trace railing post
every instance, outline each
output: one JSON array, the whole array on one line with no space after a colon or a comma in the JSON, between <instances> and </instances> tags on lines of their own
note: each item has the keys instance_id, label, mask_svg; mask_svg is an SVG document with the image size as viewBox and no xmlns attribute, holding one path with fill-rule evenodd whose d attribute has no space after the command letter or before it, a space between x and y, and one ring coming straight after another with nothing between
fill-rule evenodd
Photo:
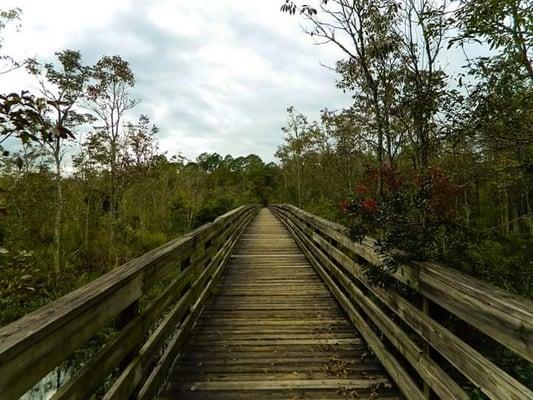
<instances>
[{"instance_id":1,"label":"railing post","mask_svg":"<svg viewBox=\"0 0 533 400\"><path fill-rule=\"evenodd\" d=\"M140 315L140 309L139 300L136 300L127 307L119 314L118 319L118 329L121 330L124 328L132 321ZM137 344L132 350L122 361L119 366L122 371L130 362L136 355L141 348L142 336L141 336ZM144 331L143 329L142 335L144 335Z\"/></svg>"},{"instance_id":2,"label":"railing post","mask_svg":"<svg viewBox=\"0 0 533 400\"><path fill-rule=\"evenodd\" d=\"M201 288L195 287L194 288L193 284L196 280L202 273L206 265L206 262L202 260L206 252L206 241L202 238L197 237L195 240L191 256L191 267L197 268L199 262L203 262L202 268L198 267L199 268L194 274L193 278L192 278L188 287L193 287L194 294L194 299L193 303L195 302L201 292ZM202 231L202 236L204 233Z\"/></svg>"},{"instance_id":3,"label":"railing post","mask_svg":"<svg viewBox=\"0 0 533 400\"><path fill-rule=\"evenodd\" d=\"M426 316L430 317L430 301L427 297L423 296L422 301L422 310L423 312ZM430 400L431 398L431 389L429 385L424 380L423 385L423 395L425 399L426 400ZM423 351L425 355L426 355L429 360L430 356L430 346L428 341L424 340L423 347Z\"/></svg>"}]
</instances>

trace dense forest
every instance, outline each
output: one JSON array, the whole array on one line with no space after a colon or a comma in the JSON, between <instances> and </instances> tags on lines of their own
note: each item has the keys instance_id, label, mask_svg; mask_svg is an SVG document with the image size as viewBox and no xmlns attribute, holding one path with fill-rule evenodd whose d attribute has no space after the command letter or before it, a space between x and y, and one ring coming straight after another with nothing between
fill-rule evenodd
<instances>
[{"instance_id":1,"label":"dense forest","mask_svg":"<svg viewBox=\"0 0 533 400\"><path fill-rule=\"evenodd\" d=\"M404 249L410 258L439 260L472 275L492 282L510 291L529 297L533 295L533 275L531 187L533 172L533 69L531 61L533 38L531 4L520 0L441 2L411 0L399 3L394 1L322 1L316 6L300 6L287 0L281 11L302 15L304 30L319 43L338 47L346 57L336 63L337 86L353 98L353 105L347 109L333 112L323 109L320 121L311 122L290 107L286 131L287 137L277 154L287 190L282 195L283 199L331 219L339 219L351 227L354 238L369 234L379 238L379 247L391 263L385 269L394 268L405 255L399 256L395 249ZM449 65L456 49L464 51L465 66ZM483 56L468 58L472 46L483 49Z\"/></svg>"},{"instance_id":2,"label":"dense forest","mask_svg":"<svg viewBox=\"0 0 533 400\"><path fill-rule=\"evenodd\" d=\"M286 1L281 10L300 20L311 40L340 49L345 56L334 67L338 74L337 87L353 100L350 108L330 111L325 103L319 121L312 121L290 105L284 130L285 139L276 152L277 163L265 163L258 155L238 156L205 153L193 160L159 151L157 122L145 115L127 121L139 101L133 94L135 75L127 61L117 55L104 55L95 65L85 65L80 51L59 49L53 62L14 59L2 53L2 76L20 67L33 77L40 91L1 94L0 115L2 150L0 180L0 324L5 324L95 278L118 265L196 227L243 203L291 203L314 213L350 226L354 238L373 235L389 261L376 279L405 257L436 260L526 297L533 297L533 219L531 186L533 182L533 68L531 62L533 24L530 2L519 0L481 0L452 2L425 0L329 1L305 6ZM466 58L464 67L450 66L446 55L467 49L474 44L484 49L485 56ZM0 11L0 47L3 30L22 21L21 9Z\"/></svg>"},{"instance_id":3,"label":"dense forest","mask_svg":"<svg viewBox=\"0 0 533 400\"><path fill-rule=\"evenodd\" d=\"M0 240L2 247L0 281L0 322L6 324L33 309L78 287L124 262L164 243L209 221L241 204L266 202L271 197L279 176L279 169L274 163L266 164L256 155L237 157L203 153L192 162L181 156L170 156L158 151L157 139L158 129L146 115L140 115L137 121L124 121L124 114L135 107L138 101L132 94L135 79L128 63L119 56L104 56L93 66L84 65L79 51L64 50L57 52L55 62L43 64L36 60L29 60L19 63L5 55L5 73L14 68L26 68L40 86L40 92L35 94L24 91L2 95L0 116L2 125L1 204ZM2 28L20 19L20 10L2 11Z\"/></svg>"}]
</instances>

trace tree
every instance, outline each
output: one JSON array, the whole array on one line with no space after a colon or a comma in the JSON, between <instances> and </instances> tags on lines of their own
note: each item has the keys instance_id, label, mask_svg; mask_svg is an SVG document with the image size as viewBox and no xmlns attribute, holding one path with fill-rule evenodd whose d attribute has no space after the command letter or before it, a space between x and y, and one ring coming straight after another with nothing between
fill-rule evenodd
<instances>
[{"instance_id":1,"label":"tree","mask_svg":"<svg viewBox=\"0 0 533 400\"><path fill-rule=\"evenodd\" d=\"M302 186L303 172L302 156L304 143L303 138L304 134L309 128L307 119L304 114L298 113L292 106L287 109L288 114L287 125L281 129L286 135L286 145L280 147L276 154L280 158L289 157L293 159L295 171L296 171L297 197L298 206L301 207L303 202L303 190Z\"/></svg>"},{"instance_id":2,"label":"tree","mask_svg":"<svg viewBox=\"0 0 533 400\"><path fill-rule=\"evenodd\" d=\"M157 150L156 136L159 130L155 125L150 125L150 121L149 117L142 114L136 124L128 123L126 125L127 148L129 153L133 156L133 162L136 167L147 166L151 163L151 161Z\"/></svg>"},{"instance_id":3,"label":"tree","mask_svg":"<svg viewBox=\"0 0 533 400\"><path fill-rule=\"evenodd\" d=\"M12 137L18 138L24 144L30 141L37 141L44 138L49 138L51 134L51 127L49 121L46 117L47 104L45 99L37 97L27 91L22 90L20 94L16 93L12 93L5 95L0 95L0 134L2 137L0 140L0 150L5 151L1 146L6 140Z\"/></svg>"},{"instance_id":4,"label":"tree","mask_svg":"<svg viewBox=\"0 0 533 400\"><path fill-rule=\"evenodd\" d=\"M455 16L460 33L452 42L462 44L471 41L486 41L491 49L502 49L501 59L509 64L515 64L533 82L533 68L531 50L533 46L533 19L531 11L531 2L527 0L461 0Z\"/></svg>"},{"instance_id":5,"label":"tree","mask_svg":"<svg viewBox=\"0 0 533 400\"><path fill-rule=\"evenodd\" d=\"M3 34L6 28L11 24L15 23L20 20L21 10L20 8L15 8L8 10L0 10L0 52L1 52L3 45ZM5 54L0 53L0 62L0 63L4 64L0 67L0 75L11 71L17 68L21 65L10 56Z\"/></svg>"},{"instance_id":6,"label":"tree","mask_svg":"<svg viewBox=\"0 0 533 400\"><path fill-rule=\"evenodd\" d=\"M222 156L217 153L201 153L197 158L196 162L199 167L207 173L212 173L221 165L223 160Z\"/></svg>"},{"instance_id":7,"label":"tree","mask_svg":"<svg viewBox=\"0 0 533 400\"><path fill-rule=\"evenodd\" d=\"M130 90L134 86L135 80L132 72L127 61L125 61L119 56L103 56L92 69L91 77L92 81L89 85L87 91L87 101L85 105L97 118L103 125L96 128L102 135L102 139L108 147L109 155L109 166L111 173L111 177L115 177L119 157L121 141L123 139L122 130L122 122L125 112L134 107L139 102L131 94Z\"/></svg>"},{"instance_id":8,"label":"tree","mask_svg":"<svg viewBox=\"0 0 533 400\"><path fill-rule=\"evenodd\" d=\"M339 82L339 87L353 92L354 104L354 111L365 126L367 135L376 138L375 147L378 165L383 168L385 162L393 164L403 137L395 132L391 113L397 100L400 74L402 63L399 46L401 42L395 27L398 22L398 4L392 0L373 1L369 0L331 0L320 2L316 9L308 5L302 6L301 11L307 21L306 32L320 43L332 43L344 52L347 58L337 62L337 69L342 78ZM287 0L282 10L295 13L295 4ZM381 186L381 179L378 179L378 186Z\"/></svg>"},{"instance_id":9,"label":"tree","mask_svg":"<svg viewBox=\"0 0 533 400\"><path fill-rule=\"evenodd\" d=\"M403 91L399 105L395 111L400 114L401 128L406 130L415 155L414 160L414 167L425 172L428 168L438 128L435 118L440 111L447 95L447 75L439 64L439 55L443 49L445 34L450 24L446 18L447 8L446 1L438 3L432 0L407 0L403 10L403 17L405 30L398 35L403 41L402 50L405 69L403 73L404 77Z\"/></svg>"},{"instance_id":10,"label":"tree","mask_svg":"<svg viewBox=\"0 0 533 400\"><path fill-rule=\"evenodd\" d=\"M6 156L8 152L2 148L2 144L8 139L14 136L21 140L23 146L32 140L36 140L48 137L51 133L51 129L45 116L47 106L45 99L36 97L26 90L23 90L19 93L0 94L0 135L2 136L0 140L0 149ZM9 55L1 53L3 45L3 35L6 28L10 25L20 20L21 10L18 8L7 10L0 10L0 63L4 63L0 68L0 75L5 74L19 67L21 65Z\"/></svg>"},{"instance_id":11,"label":"tree","mask_svg":"<svg viewBox=\"0 0 533 400\"><path fill-rule=\"evenodd\" d=\"M54 224L54 266L56 274L60 273L61 259L61 231L63 208L62 177L61 166L67 140L73 138L73 129L89 120L89 116L79 112L76 108L83 97L89 74L89 68L82 64L80 51L65 50L55 53L59 63L58 67L51 63L46 63L42 65L35 60L28 60L26 66L29 73L36 77L40 85L42 95L47 107L43 112L51 128L51 135L42 136L38 138L49 151L53 159L55 170L55 181L57 197L56 204L56 212Z\"/></svg>"},{"instance_id":12,"label":"tree","mask_svg":"<svg viewBox=\"0 0 533 400\"><path fill-rule=\"evenodd\" d=\"M492 50L484 56L468 59L467 73L460 76L459 84L467 94L461 114L454 121L453 137L458 142L468 141L490 164L491 173L484 180L485 185L491 185L498 201L494 205L500 216L499 226L506 237L512 231L533 232L533 220L530 187L533 182L531 167L533 136L533 82L531 48L533 41L533 19L531 15L529 2L520 0L493 1L489 0L461 1L453 16L457 33L449 44L464 47L473 42L482 44Z\"/></svg>"},{"instance_id":13,"label":"tree","mask_svg":"<svg viewBox=\"0 0 533 400\"><path fill-rule=\"evenodd\" d=\"M94 145L92 150L96 148L106 153L101 152L97 155L109 172L110 199L111 221L110 225L111 241L111 252L114 253L115 232L115 226L118 214L118 173L119 161L125 140L122 128L122 122L126 112L134 107L138 102L130 92L134 85L135 79L128 62L124 60L119 56L103 56L92 69L91 81L87 89L87 101L85 105L103 125L97 127L90 142ZM117 260L116 255L111 253L110 257L116 264Z\"/></svg>"},{"instance_id":14,"label":"tree","mask_svg":"<svg viewBox=\"0 0 533 400\"><path fill-rule=\"evenodd\" d=\"M197 163L189 163L179 170L180 194L174 205L175 210L184 214L186 223L186 229L189 230L194 226L195 219L202 208L203 204L207 198L207 194L205 182L205 171L199 167Z\"/></svg>"},{"instance_id":15,"label":"tree","mask_svg":"<svg viewBox=\"0 0 533 400\"><path fill-rule=\"evenodd\" d=\"M272 201L272 197L278 186L279 168L275 163L271 163L265 164L258 155L250 155L246 158L250 161L245 178L250 182L250 193L256 200L253 202L258 202L264 206L268 206L270 201Z\"/></svg>"}]
</instances>

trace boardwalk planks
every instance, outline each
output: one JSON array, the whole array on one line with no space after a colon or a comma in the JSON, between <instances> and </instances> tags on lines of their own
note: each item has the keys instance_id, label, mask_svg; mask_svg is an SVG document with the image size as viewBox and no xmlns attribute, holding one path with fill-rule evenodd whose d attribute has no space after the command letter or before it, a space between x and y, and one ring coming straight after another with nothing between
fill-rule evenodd
<instances>
[{"instance_id":1,"label":"boardwalk planks","mask_svg":"<svg viewBox=\"0 0 533 400\"><path fill-rule=\"evenodd\" d=\"M182 354L177 358L160 398L165 399L220 399L273 399L277 398L294 399L320 398L350 399L357 394L363 398L386 399L399 398L399 392L391 384L379 362L369 353L368 348L288 232L268 209L262 209L241 239L212 300L203 312Z\"/></svg>"},{"instance_id":2,"label":"boardwalk planks","mask_svg":"<svg viewBox=\"0 0 533 400\"><path fill-rule=\"evenodd\" d=\"M418 293L422 309L417 308L413 295L405 297L405 293L392 287L384 289L369 283L359 262L377 264L381 262L373 240L368 238L361 243L353 242L348 236L346 228L308 213L290 205L273 206L275 213L291 231L328 285L337 299L343 306L354 322L402 392L409 400L420 397L395 363L410 363L414 375L423 381L424 398L432 398L431 391L443 399L465 399L469 397L461 386L466 384L467 380L453 381L461 374L488 397L495 400L506 399L526 400L533 399L532 384L520 381L477 351L456 334L432 318L425 305L431 300L443 307L443 311L456 315L483 333L495 339L527 360L531 360L533 339L533 305L529 300L510 294L439 264L420 262L402 266L394 277ZM381 353L384 347L396 355L393 359ZM442 368L441 356L450 363L450 367ZM373 330L368 330L367 320L373 321ZM440 353L440 357L434 357L435 351ZM391 318L395 313L397 318Z\"/></svg>"},{"instance_id":3,"label":"boardwalk planks","mask_svg":"<svg viewBox=\"0 0 533 400\"><path fill-rule=\"evenodd\" d=\"M105 346L56 393L54 399L80 399L89 398L101 383L126 360L133 358L120 375L120 393L134 393L155 357L177 327L171 324L165 327L157 326L167 308L174 305L185 285L191 285L202 270L215 268L224 264L241 232L258 208L254 206L242 206L193 231L117 268L109 273L22 318L7 326L0 329L0 399L17 399L48 373L79 349L104 326L114 320L119 320L117 326L120 330L115 338ZM168 291L154 300L138 313L137 303L151 287L171 273L179 275L168 287ZM193 285L197 290L186 299L196 301L210 281L210 276L202 274L205 278L198 284ZM185 304L182 313L177 309L173 323L192 313ZM135 352L145 348L152 343L149 353L136 356ZM155 332L143 343L152 328Z\"/></svg>"},{"instance_id":4,"label":"boardwalk planks","mask_svg":"<svg viewBox=\"0 0 533 400\"><path fill-rule=\"evenodd\" d=\"M346 228L285 204L260 211L254 206L241 206L188 234L154 250L0 330L0 399L15 399L74 352L111 320L117 321L115 335L59 389L52 399L89 399L105 380L110 385L103 399L170 399L356 399L467 399L465 384L467 380L491 399L533 399L531 386L506 372L433 317L428 307L430 300L527 360L533 360L533 303L440 265L428 262L402 266L394 277L413 291L410 296L393 288L380 288L367 281L360 263L375 264L381 262L371 239L356 244L347 235ZM147 291L166 277L165 284L154 296L146 297Z\"/></svg>"}]
</instances>

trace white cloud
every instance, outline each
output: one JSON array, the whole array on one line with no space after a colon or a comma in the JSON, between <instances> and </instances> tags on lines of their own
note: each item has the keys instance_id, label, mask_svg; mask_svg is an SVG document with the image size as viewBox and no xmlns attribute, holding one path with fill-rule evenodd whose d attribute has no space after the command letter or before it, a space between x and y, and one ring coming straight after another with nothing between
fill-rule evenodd
<instances>
[{"instance_id":1,"label":"white cloud","mask_svg":"<svg viewBox=\"0 0 533 400\"><path fill-rule=\"evenodd\" d=\"M206 2L185 0L93 0L89 2L58 0L2 0L2 9L19 6L23 11L21 33L10 32L6 39L5 51L21 59L30 55L45 60L51 59L54 52L66 48L81 50L87 63L93 63L103 54L119 54L130 62L137 79L135 95L143 100L132 115L147 112L160 127L161 150L174 153L179 149L192 158L204 151L238 154L256 153L270 161L282 137L280 128L285 122L287 106L293 105L299 110L316 118L322 107L336 108L348 104L351 99L335 88L335 74L321 66L320 62L332 65L341 55L333 46L313 46L312 40L301 31L297 18L279 12L281 0L223 0ZM21 70L0 78L3 91L32 87L31 81Z\"/></svg>"}]
</instances>

